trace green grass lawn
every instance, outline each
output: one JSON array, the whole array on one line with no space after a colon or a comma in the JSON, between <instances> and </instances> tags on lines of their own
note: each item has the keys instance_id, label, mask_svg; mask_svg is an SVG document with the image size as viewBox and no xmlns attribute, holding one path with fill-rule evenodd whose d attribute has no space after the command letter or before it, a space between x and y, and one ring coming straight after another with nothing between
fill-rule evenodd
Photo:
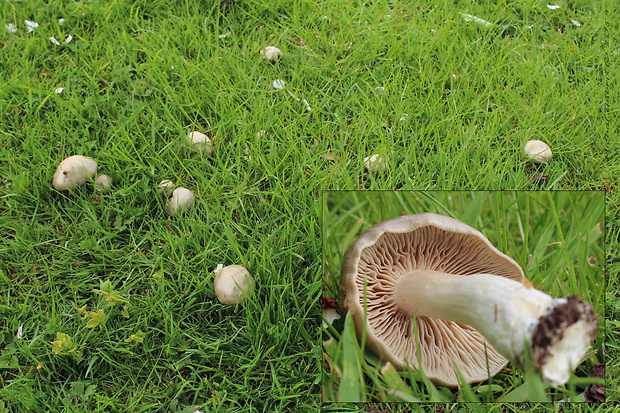
<instances>
[{"instance_id":1,"label":"green grass lawn","mask_svg":"<svg viewBox=\"0 0 620 413\"><path fill-rule=\"evenodd\" d=\"M618 401L618 270L620 143L619 103L619 6L614 0L559 2L560 8L552 11L543 1L478 2L297 0L183 1L31 1L4 1L0 6L0 300L0 411L159 411L248 412L315 411L321 408L321 352L319 298L321 294L321 189L548 189L606 190L607 330L608 400ZM111 193L98 196L90 183L71 193L59 193L50 186L57 164L72 154L90 155L113 180ZM213 290L213 271L218 264L244 264L257 281L257 294L244 306L235 308L218 303ZM197 203L186 215L168 219L156 187L163 178L194 191ZM531 138L546 140L555 154L549 164L533 168L522 156L524 143ZM192 129L209 134L214 144L213 156L193 150L183 140ZM364 157L382 155L388 168L384 174L369 174L364 168ZM278 63L267 62L258 51L268 45L278 46L284 54ZM463 18L463 12L493 23L490 27ZM285 91L272 87L275 79L286 81ZM67 343L56 355L52 341ZM39 23L30 33L25 20Z\"/></svg>"}]
</instances>

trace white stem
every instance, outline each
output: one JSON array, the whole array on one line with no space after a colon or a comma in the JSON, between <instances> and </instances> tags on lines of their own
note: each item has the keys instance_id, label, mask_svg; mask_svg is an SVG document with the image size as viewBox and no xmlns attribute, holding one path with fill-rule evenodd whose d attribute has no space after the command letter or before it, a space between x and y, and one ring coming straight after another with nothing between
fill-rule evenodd
<instances>
[{"instance_id":1,"label":"white stem","mask_svg":"<svg viewBox=\"0 0 620 413\"><path fill-rule=\"evenodd\" d=\"M455 275L433 271L421 270L404 275L397 283L393 297L397 307L408 314L454 321L471 326L481 333L499 353L521 366L525 358L525 345L529 346L535 365L543 375L543 379L553 385L564 384L587 350L598 325L592 308L579 300L579 309L571 309L571 321L560 320L554 314L552 330L549 334L547 319L556 307L562 309L561 314L566 313L567 300L554 298L520 282L491 274ZM540 340L539 334L544 334L543 347L538 348Z\"/></svg>"}]
</instances>

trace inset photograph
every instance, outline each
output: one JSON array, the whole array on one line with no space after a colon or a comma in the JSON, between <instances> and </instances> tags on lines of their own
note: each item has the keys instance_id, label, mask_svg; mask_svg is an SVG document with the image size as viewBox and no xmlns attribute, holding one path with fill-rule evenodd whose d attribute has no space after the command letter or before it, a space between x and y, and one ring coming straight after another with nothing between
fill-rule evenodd
<instances>
[{"instance_id":1,"label":"inset photograph","mask_svg":"<svg viewBox=\"0 0 620 413\"><path fill-rule=\"evenodd\" d=\"M323 402L447 402L604 401L604 290L605 286L604 235L604 192L478 191L473 192L425 191L328 191L323 193L322 237L324 258L322 391Z\"/></svg>"}]
</instances>

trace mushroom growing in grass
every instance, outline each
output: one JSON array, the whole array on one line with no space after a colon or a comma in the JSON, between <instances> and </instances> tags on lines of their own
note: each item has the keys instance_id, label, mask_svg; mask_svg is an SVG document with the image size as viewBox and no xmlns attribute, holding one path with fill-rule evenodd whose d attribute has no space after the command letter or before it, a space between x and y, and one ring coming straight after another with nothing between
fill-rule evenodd
<instances>
[{"instance_id":1,"label":"mushroom growing in grass","mask_svg":"<svg viewBox=\"0 0 620 413\"><path fill-rule=\"evenodd\" d=\"M525 144L524 151L525 155L531 162L536 164L545 163L549 161L552 157L552 152L549 146L544 142L540 140L530 140Z\"/></svg>"},{"instance_id":2,"label":"mushroom growing in grass","mask_svg":"<svg viewBox=\"0 0 620 413\"><path fill-rule=\"evenodd\" d=\"M282 55L282 53L280 49L274 46L268 46L264 49L259 52L268 60L274 62L280 59Z\"/></svg>"},{"instance_id":3,"label":"mushroom growing in grass","mask_svg":"<svg viewBox=\"0 0 620 413\"><path fill-rule=\"evenodd\" d=\"M162 180L158 185L158 192L168 196L173 192L175 185L172 181L168 180Z\"/></svg>"},{"instance_id":4,"label":"mushroom growing in grass","mask_svg":"<svg viewBox=\"0 0 620 413\"><path fill-rule=\"evenodd\" d=\"M456 366L469 383L482 381L498 373L509 360L520 366L524 365L528 353L543 380L554 386L565 384L588 350L598 330L598 317L591 306L577 298L554 298L532 287L515 261L499 251L477 230L455 219L431 213L399 217L374 225L352 244L344 256L340 282L340 304L352 315L358 336L365 334L367 346L381 359L402 370L408 364L423 371L436 384L454 387L459 384L454 371ZM418 348L421 363L418 367Z\"/></svg>"},{"instance_id":5,"label":"mushroom growing in grass","mask_svg":"<svg viewBox=\"0 0 620 413\"><path fill-rule=\"evenodd\" d=\"M188 189L183 187L180 187L175 189L172 193L172 197L167 201L165 208L168 215L172 217L180 214L188 210L193 204L195 200L194 194Z\"/></svg>"},{"instance_id":6,"label":"mushroom growing in grass","mask_svg":"<svg viewBox=\"0 0 620 413\"><path fill-rule=\"evenodd\" d=\"M255 282L247 269L240 265L231 265L221 269L216 272L216 276L214 280L214 289L217 297L222 303L234 305L243 301L253 294L255 287Z\"/></svg>"},{"instance_id":7,"label":"mushroom growing in grass","mask_svg":"<svg viewBox=\"0 0 620 413\"><path fill-rule=\"evenodd\" d=\"M79 155L74 155L64 159L57 168L54 174L52 183L53 183L54 188L61 191L73 189L80 185L84 184L88 180L95 178L97 171L97 162L91 158Z\"/></svg>"},{"instance_id":8,"label":"mushroom growing in grass","mask_svg":"<svg viewBox=\"0 0 620 413\"><path fill-rule=\"evenodd\" d=\"M194 147L200 150L204 150L208 154L212 154L214 150L212 143L209 137L202 133L197 131L193 131L188 134L188 138L189 142L193 144Z\"/></svg>"},{"instance_id":9,"label":"mushroom growing in grass","mask_svg":"<svg viewBox=\"0 0 620 413\"><path fill-rule=\"evenodd\" d=\"M100 192L107 193L111 187L111 183L112 183L111 177L105 174L98 174L96 178L96 189Z\"/></svg>"},{"instance_id":10,"label":"mushroom growing in grass","mask_svg":"<svg viewBox=\"0 0 620 413\"><path fill-rule=\"evenodd\" d=\"M380 173L384 173L387 167L386 163L385 158L376 153L372 155L364 158L364 166L367 171L374 174Z\"/></svg>"}]
</instances>

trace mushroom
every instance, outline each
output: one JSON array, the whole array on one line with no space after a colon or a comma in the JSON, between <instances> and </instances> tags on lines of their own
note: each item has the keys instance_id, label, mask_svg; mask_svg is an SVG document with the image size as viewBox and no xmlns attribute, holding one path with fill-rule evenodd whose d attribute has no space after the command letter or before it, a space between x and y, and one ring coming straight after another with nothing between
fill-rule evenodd
<instances>
[{"instance_id":1,"label":"mushroom","mask_svg":"<svg viewBox=\"0 0 620 413\"><path fill-rule=\"evenodd\" d=\"M91 158L78 155L74 155L64 159L57 168L54 174L52 183L53 183L54 188L61 191L73 189L80 185L84 184L86 181L95 177L97 172L97 162Z\"/></svg>"},{"instance_id":2,"label":"mushroom","mask_svg":"<svg viewBox=\"0 0 620 413\"><path fill-rule=\"evenodd\" d=\"M364 166L367 171L374 174L381 173L385 173L387 167L385 159L378 154L374 154L364 158Z\"/></svg>"},{"instance_id":3,"label":"mushroom","mask_svg":"<svg viewBox=\"0 0 620 413\"><path fill-rule=\"evenodd\" d=\"M158 185L158 192L168 196L173 192L175 185L172 181L168 180L162 180Z\"/></svg>"},{"instance_id":4,"label":"mushroom","mask_svg":"<svg viewBox=\"0 0 620 413\"><path fill-rule=\"evenodd\" d=\"M564 384L586 353L598 330L598 317L591 306L575 297L555 299L533 288L515 261L499 251L477 230L455 219L431 213L403 216L374 225L352 244L344 256L340 282L340 303L353 316L358 336L365 334L368 348L381 359L402 370L408 365L421 369L436 384L454 387L459 384L454 371L455 365L469 383L482 381L498 373L509 360L520 366L524 365L527 351L543 380L554 386ZM418 367L418 349L421 363Z\"/></svg>"},{"instance_id":5,"label":"mushroom","mask_svg":"<svg viewBox=\"0 0 620 413\"><path fill-rule=\"evenodd\" d=\"M540 140L530 140L525 144L524 151L525 154L531 162L537 164L544 163L548 161L552 158L552 152L549 146L544 142Z\"/></svg>"},{"instance_id":6,"label":"mushroom","mask_svg":"<svg viewBox=\"0 0 620 413\"><path fill-rule=\"evenodd\" d=\"M111 181L112 183L111 177L105 174L98 174L96 178L96 187L97 191L105 193L107 193L111 187Z\"/></svg>"},{"instance_id":7,"label":"mushroom","mask_svg":"<svg viewBox=\"0 0 620 413\"><path fill-rule=\"evenodd\" d=\"M217 271L214 281L214 289L217 297L222 303L234 305L243 301L253 293L255 286L255 282L247 269L240 265L229 265Z\"/></svg>"},{"instance_id":8,"label":"mushroom","mask_svg":"<svg viewBox=\"0 0 620 413\"><path fill-rule=\"evenodd\" d=\"M268 46L264 48L266 49L260 51L261 54L268 60L274 62L280 59L282 55L282 53L280 49L274 46Z\"/></svg>"},{"instance_id":9,"label":"mushroom","mask_svg":"<svg viewBox=\"0 0 620 413\"><path fill-rule=\"evenodd\" d=\"M211 142L210 138L206 135L202 133L197 131L193 131L188 134L188 139L194 146L196 148L200 150L204 150L208 154L213 153L214 149Z\"/></svg>"},{"instance_id":10,"label":"mushroom","mask_svg":"<svg viewBox=\"0 0 620 413\"><path fill-rule=\"evenodd\" d=\"M188 189L183 187L179 187L172 192L172 196L167 203L165 208L168 215L172 217L184 212L190 208L193 204L195 200L194 194Z\"/></svg>"}]
</instances>

